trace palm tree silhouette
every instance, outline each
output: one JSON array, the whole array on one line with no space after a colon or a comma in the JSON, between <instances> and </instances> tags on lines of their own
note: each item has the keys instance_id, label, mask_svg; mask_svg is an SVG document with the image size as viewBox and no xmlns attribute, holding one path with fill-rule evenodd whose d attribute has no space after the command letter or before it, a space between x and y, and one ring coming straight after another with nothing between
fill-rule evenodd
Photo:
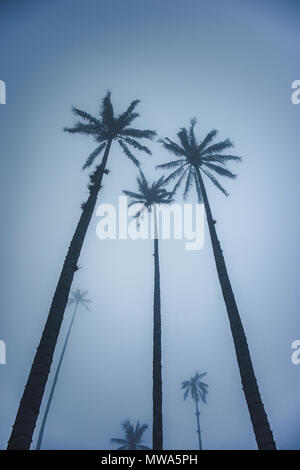
<instances>
[{"instance_id":1,"label":"palm tree silhouette","mask_svg":"<svg viewBox=\"0 0 300 470\"><path fill-rule=\"evenodd\" d=\"M69 339L71 331L75 318L76 313L79 305L84 306L88 311L90 310L87 304L92 301L86 298L87 291L80 291L80 289L75 290L77 291L72 291L73 297L69 299L68 305L75 304L75 306L70 324L64 344L60 357L57 368L55 373L53 383L50 392L48 400L42 422L40 430L36 447L36 450L40 450L44 432L45 427L48 415L52 401L60 370L62 364L66 349Z\"/></svg>"},{"instance_id":2,"label":"palm tree silhouette","mask_svg":"<svg viewBox=\"0 0 300 470\"><path fill-rule=\"evenodd\" d=\"M200 400L204 403L206 403L206 399L208 392L208 385L200 380L207 375L206 372L201 374L198 372L196 372L195 376L190 378L190 380L184 381L181 385L181 389L185 390L184 395L184 400L186 400L190 392L190 394L195 403L196 411L197 426L197 430L199 446L199 450L202 450L202 444L200 426L199 418L200 414L198 404Z\"/></svg>"},{"instance_id":3,"label":"palm tree silhouette","mask_svg":"<svg viewBox=\"0 0 300 470\"><path fill-rule=\"evenodd\" d=\"M226 163L230 161L241 161L240 157L232 155L224 155L222 152L233 147L233 143L228 139L216 143L212 143L217 133L216 129L210 131L202 141L197 141L194 132L196 120L192 119L189 129L181 128L177 135L179 144L168 138L160 139L163 147L179 158L156 167L163 169L176 169L166 178L167 182L178 178L173 191L175 192L184 181L185 183L184 198L187 197L194 184L200 203L203 199L210 235L217 271L228 315L244 392L257 443L259 449L277 449L260 394L251 359L246 337L234 296L222 251L217 235L215 225L216 221L213 219L202 175L206 175L218 189L228 196L227 192L221 185L213 173L231 178L236 178L234 174L225 167Z\"/></svg>"},{"instance_id":4,"label":"palm tree silhouette","mask_svg":"<svg viewBox=\"0 0 300 470\"><path fill-rule=\"evenodd\" d=\"M141 207L136 214L137 221L143 216L145 211L153 211L154 227L154 296L153 319L153 449L163 449L163 434L162 411L162 384L161 361L161 311L160 288L159 250L158 243L158 230L156 206L163 204L169 204L172 202L171 193L164 189L165 181L163 176L157 181L152 183L148 182L140 169L140 175L137 179L139 193L135 193L130 191L123 191L131 200L129 206L140 203Z\"/></svg>"},{"instance_id":5,"label":"palm tree silhouette","mask_svg":"<svg viewBox=\"0 0 300 470\"><path fill-rule=\"evenodd\" d=\"M121 446L116 450L149 450L150 448L142 444L142 437L148 426L147 424L140 425L139 420L135 427L135 429L133 423L132 425L128 419L121 424L125 434L125 439L119 438L111 438L110 441Z\"/></svg>"},{"instance_id":6,"label":"palm tree silhouette","mask_svg":"<svg viewBox=\"0 0 300 470\"><path fill-rule=\"evenodd\" d=\"M25 450L30 448L32 438L51 365L56 344L74 275L78 268L77 264L85 237L94 209L104 173L107 174L106 165L112 141L118 141L125 155L138 166L139 162L130 151L128 145L136 149L151 154L150 150L137 141L142 138L151 139L157 134L150 130L140 130L129 127L131 123L138 115L134 110L140 100L132 101L127 110L118 116L115 117L109 91L103 99L99 118L96 118L85 112L73 107L74 114L80 116L84 122L76 122L73 128L65 128L67 132L87 135L93 137L97 141L97 146L84 164L84 168L91 166L97 156L104 150L104 154L100 165L96 166L94 172L90 175L89 194L87 201L82 204L82 213L74 234L65 259L41 339L29 375L19 407L7 449Z\"/></svg>"}]
</instances>

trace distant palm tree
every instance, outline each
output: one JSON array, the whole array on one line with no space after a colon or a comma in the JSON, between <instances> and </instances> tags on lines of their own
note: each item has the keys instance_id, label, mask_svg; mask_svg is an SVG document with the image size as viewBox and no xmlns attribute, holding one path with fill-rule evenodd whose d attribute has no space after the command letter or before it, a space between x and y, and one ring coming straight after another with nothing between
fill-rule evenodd
<instances>
[{"instance_id":1,"label":"distant palm tree","mask_svg":"<svg viewBox=\"0 0 300 470\"><path fill-rule=\"evenodd\" d=\"M17 449L25 450L30 448L32 438L51 365L56 344L74 275L78 268L77 264L85 237L94 209L104 173L107 174L106 165L112 141L117 141L126 156L139 166L139 162L130 151L128 145L136 149L151 154L149 148L141 145L138 140L142 138L151 139L157 134L150 130L140 130L129 127L131 123L138 115L134 110L139 100L133 101L125 112L115 117L109 92L103 100L99 118L96 118L85 112L73 107L74 114L80 116L84 122L77 122L73 128L65 128L67 132L87 135L93 137L97 143L97 147L91 154L84 165L84 169L91 166L97 156L104 150L104 153L101 164L97 166L90 177L89 194L87 201L82 204L82 213L74 234L65 259L44 329L20 404L7 448L12 450Z\"/></svg>"},{"instance_id":2,"label":"distant palm tree","mask_svg":"<svg viewBox=\"0 0 300 470\"><path fill-rule=\"evenodd\" d=\"M161 361L161 311L160 288L159 250L158 247L158 237L157 214L156 209L158 205L165 204L169 204L172 202L171 195L164 187L165 183L163 176L157 181L152 183L148 182L140 169L140 175L137 179L139 193L127 191L122 192L131 198L129 205L140 204L141 206L136 215L138 220L142 217L145 211L153 211L154 225L154 302L153 335L153 449L163 449L163 434L162 411L162 384Z\"/></svg>"},{"instance_id":3,"label":"distant palm tree","mask_svg":"<svg viewBox=\"0 0 300 470\"><path fill-rule=\"evenodd\" d=\"M63 360L66 349L77 310L78 306L81 305L85 307L89 312L89 308L87 304L92 301L85 298L87 291L82 292L78 289L72 292L73 296L68 302L71 306L71 304L75 304L73 315L71 321L65 341L60 357L56 371L46 407L39 434L37 443L36 450L40 450L44 432L44 431L48 415L52 401L58 377Z\"/></svg>"},{"instance_id":4,"label":"distant palm tree","mask_svg":"<svg viewBox=\"0 0 300 470\"><path fill-rule=\"evenodd\" d=\"M216 143L212 143L217 133L216 129L210 131L202 141L197 140L194 133L195 119L191 119L190 129L182 128L177 134L179 144L168 138L160 140L164 148L174 154L178 159L156 167L163 169L176 169L166 178L167 182L178 178L174 188L174 193L185 180L184 198L187 197L193 185L195 186L199 202L203 200L219 279L228 315L243 387L257 443L259 449L275 449L276 445L261 398L252 363L244 330L234 296L222 251L216 232L215 225L203 180L202 174L206 175L218 189L228 196L226 192L212 172L218 175L235 178L234 174L225 167L226 163L230 161L241 161L240 157L232 155L223 155L223 151L234 146L229 139Z\"/></svg>"},{"instance_id":5,"label":"distant palm tree","mask_svg":"<svg viewBox=\"0 0 300 470\"><path fill-rule=\"evenodd\" d=\"M200 400L204 403L206 403L206 399L208 392L208 385L200 380L207 374L205 373L199 374L199 372L196 372L195 376L188 380L181 383L181 389L185 389L184 396L185 401L190 393L193 400L194 400L196 408L197 430L199 446L199 450L202 450L202 445L200 425L199 418L200 413L199 411L198 404Z\"/></svg>"},{"instance_id":6,"label":"distant palm tree","mask_svg":"<svg viewBox=\"0 0 300 470\"><path fill-rule=\"evenodd\" d=\"M129 420L127 420L122 423L122 427L124 431L125 435L125 439L119 438L111 438L110 441L117 444L121 446L116 450L149 450L150 448L142 444L142 437L148 426L147 424L140 425L139 420L135 427L131 424Z\"/></svg>"}]
</instances>

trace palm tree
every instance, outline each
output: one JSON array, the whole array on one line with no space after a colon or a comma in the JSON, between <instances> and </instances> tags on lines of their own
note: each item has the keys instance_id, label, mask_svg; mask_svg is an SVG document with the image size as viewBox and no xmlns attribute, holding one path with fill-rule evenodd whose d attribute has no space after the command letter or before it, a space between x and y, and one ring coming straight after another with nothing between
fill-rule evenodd
<instances>
[{"instance_id":1,"label":"palm tree","mask_svg":"<svg viewBox=\"0 0 300 470\"><path fill-rule=\"evenodd\" d=\"M74 275L78 268L77 264L85 237L93 212L102 181L103 175L108 173L106 166L111 145L113 141L117 141L125 154L135 165L139 166L139 162L134 156L128 146L150 154L150 150L138 142L142 138L151 139L157 134L150 130L140 130L130 127L131 122L139 115L134 110L140 100L133 101L125 112L116 117L114 113L109 91L103 99L99 118L96 118L85 112L73 107L74 114L82 117L82 122L76 122L73 128L65 128L67 132L87 135L93 137L97 143L97 147L90 155L82 168L87 168L91 166L96 158L104 151L103 159L90 176L89 197L82 205L82 213L74 234L65 259L41 339L31 369L19 407L7 449L30 449L32 438L51 365L56 344Z\"/></svg>"},{"instance_id":2,"label":"palm tree","mask_svg":"<svg viewBox=\"0 0 300 470\"><path fill-rule=\"evenodd\" d=\"M139 193L128 191L123 191L131 200L128 207L138 203L141 206L136 215L138 221L143 216L145 211L153 211L154 225L154 296L153 319L153 449L158 450L163 449L163 434L162 411L162 384L161 361L161 315L160 284L159 254L158 243L157 206L161 204L170 204L172 201L170 192L166 191L164 177L162 177L157 181L152 183L148 182L140 169L140 175L137 179Z\"/></svg>"},{"instance_id":3,"label":"palm tree","mask_svg":"<svg viewBox=\"0 0 300 470\"><path fill-rule=\"evenodd\" d=\"M190 378L190 380L184 381L181 385L181 389L185 389L184 396L184 400L186 400L190 392L190 394L195 403L196 408L197 430L199 446L199 450L202 450L202 444L200 426L199 418L200 414L198 404L200 400L204 403L206 403L206 399L208 392L208 385L200 380L205 376L206 376L206 372L201 374L198 372L196 372L195 376Z\"/></svg>"},{"instance_id":4,"label":"palm tree","mask_svg":"<svg viewBox=\"0 0 300 470\"><path fill-rule=\"evenodd\" d=\"M75 304L72 318L64 344L55 374L45 411L40 430L37 443L36 450L40 450L43 437L45 427L48 415L52 401L58 377L63 360L66 349L77 310L79 305L84 306L89 312L89 308L87 304L92 301L85 298L87 291L80 291L80 289L75 290L77 291L72 291L73 297L68 301L69 305Z\"/></svg>"},{"instance_id":5,"label":"palm tree","mask_svg":"<svg viewBox=\"0 0 300 470\"><path fill-rule=\"evenodd\" d=\"M177 159L157 167L164 169L175 169L168 177L166 181L177 179L174 189L174 193L184 181L185 183L184 198L187 197L193 185L195 186L199 202L203 201L205 208L211 241L218 275L228 315L244 392L257 443L259 449L275 449L276 446L260 394L251 359L246 337L234 296L222 251L216 232L215 221L212 215L202 175L206 175L218 189L228 196L227 192L221 185L213 173L231 178L236 178L234 174L225 167L226 163L230 161L241 161L240 157L228 154L223 154L222 152L233 147L233 143L228 139L218 142L212 143L218 131L213 130L208 133L202 141L197 141L194 132L196 120L192 119L189 129L183 128L177 133L178 143L166 138L160 140L164 148L176 155Z\"/></svg>"},{"instance_id":6,"label":"palm tree","mask_svg":"<svg viewBox=\"0 0 300 470\"><path fill-rule=\"evenodd\" d=\"M128 419L122 423L122 427L124 431L125 435L125 439L119 438L111 438L110 441L121 446L116 450L149 450L150 448L142 444L142 437L148 426L147 424L140 425L139 420L136 425L134 429L133 423L132 425Z\"/></svg>"}]
</instances>

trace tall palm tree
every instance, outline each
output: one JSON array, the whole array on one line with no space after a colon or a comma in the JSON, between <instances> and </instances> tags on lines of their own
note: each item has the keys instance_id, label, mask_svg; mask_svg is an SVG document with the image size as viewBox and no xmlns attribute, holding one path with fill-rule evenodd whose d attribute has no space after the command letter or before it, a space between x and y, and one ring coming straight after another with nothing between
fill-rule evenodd
<instances>
[{"instance_id":1,"label":"tall palm tree","mask_svg":"<svg viewBox=\"0 0 300 470\"><path fill-rule=\"evenodd\" d=\"M171 195L164 187L165 183L163 176L157 181L152 183L148 182L140 169L140 175L137 179L138 187L139 192L123 191L131 199L129 205L139 204L140 208L136 214L138 220L143 216L145 211L153 211L154 225L154 295L153 318L153 449L158 450L163 449L163 431L162 408L162 383L161 360L161 310L160 287L159 249L158 242L157 206L163 204L169 204L172 202Z\"/></svg>"},{"instance_id":2,"label":"tall palm tree","mask_svg":"<svg viewBox=\"0 0 300 470\"><path fill-rule=\"evenodd\" d=\"M49 312L40 343L37 350L19 407L11 435L8 444L8 449L30 449L32 438L51 365L56 344L74 275L78 268L77 264L85 237L94 209L104 173L107 174L106 166L109 153L113 141L117 141L125 154L135 165L139 166L139 162L131 152L129 146L149 154L151 153L148 147L140 144L139 138L151 139L157 134L150 130L139 130L129 126L138 115L134 110L140 100L133 101L125 112L118 116L114 114L109 91L103 99L99 118L96 118L85 112L73 107L73 113L83 119L75 124L73 128L65 128L67 132L87 135L94 138L97 143L97 147L90 155L86 161L83 168L89 168L98 156L104 151L103 157L100 165L96 166L90 177L89 192L89 197L82 205L82 213L74 234L65 259Z\"/></svg>"},{"instance_id":3,"label":"tall palm tree","mask_svg":"<svg viewBox=\"0 0 300 470\"><path fill-rule=\"evenodd\" d=\"M116 450L149 450L150 448L142 444L142 437L148 426L147 424L140 425L139 420L134 428L133 423L132 425L128 419L122 423L122 427L124 431L125 435L125 439L119 438L111 438L110 441L121 446Z\"/></svg>"},{"instance_id":4,"label":"tall palm tree","mask_svg":"<svg viewBox=\"0 0 300 470\"><path fill-rule=\"evenodd\" d=\"M206 372L201 374L198 372L196 372L195 376L190 378L190 380L184 381L181 385L181 389L185 390L184 395L184 400L186 400L190 392L190 394L195 403L196 411L197 426L197 430L199 446L199 450L202 450L202 445L200 425L199 417L200 415L198 404L200 400L204 403L206 403L206 399L208 392L208 385L200 380L206 376Z\"/></svg>"},{"instance_id":5,"label":"tall palm tree","mask_svg":"<svg viewBox=\"0 0 300 470\"><path fill-rule=\"evenodd\" d=\"M52 401L60 370L63 360L69 339L71 331L75 318L76 313L79 305L84 306L89 312L89 308L87 304L92 301L86 298L87 291L80 291L80 289L75 290L77 291L72 291L73 296L68 302L68 304L75 304L75 306L70 324L64 344L60 357L57 368L55 373L53 383L50 392L48 400L43 418L40 430L36 447L36 450L40 450L43 437L45 427L48 415Z\"/></svg>"},{"instance_id":6,"label":"tall palm tree","mask_svg":"<svg viewBox=\"0 0 300 470\"><path fill-rule=\"evenodd\" d=\"M230 161L241 161L240 157L228 154L223 154L222 152L233 147L233 143L228 139L218 142L212 143L218 131L212 129L201 142L196 139L194 131L196 120L192 119L189 129L181 128L177 134L178 142L165 138L160 140L164 148L176 156L176 160L157 166L163 169L173 169L166 181L177 179L174 189L174 193L184 181L185 183L184 198L187 197L193 185L195 186L199 201L204 203L211 241L218 275L228 315L244 392L257 443L259 449L275 449L276 446L260 394L251 359L246 337L234 296L220 243L218 239L215 226L216 222L213 218L202 175L207 176L212 183L227 196L229 196L214 174L231 178L236 178L234 174L225 167L226 163Z\"/></svg>"}]
</instances>

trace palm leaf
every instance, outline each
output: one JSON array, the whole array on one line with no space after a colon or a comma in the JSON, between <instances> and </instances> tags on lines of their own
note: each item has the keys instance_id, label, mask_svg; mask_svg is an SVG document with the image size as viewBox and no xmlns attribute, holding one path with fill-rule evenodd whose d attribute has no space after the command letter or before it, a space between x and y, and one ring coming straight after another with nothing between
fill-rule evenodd
<instances>
[{"instance_id":1,"label":"palm leaf","mask_svg":"<svg viewBox=\"0 0 300 470\"><path fill-rule=\"evenodd\" d=\"M138 167L140 166L140 162L138 160L130 151L127 146L122 140L118 139L118 141L120 145L123 150L124 154Z\"/></svg>"},{"instance_id":2,"label":"palm leaf","mask_svg":"<svg viewBox=\"0 0 300 470\"><path fill-rule=\"evenodd\" d=\"M186 128L181 128L177 135L180 141L182 146L187 152L190 150L190 146L188 132Z\"/></svg>"},{"instance_id":3,"label":"palm leaf","mask_svg":"<svg viewBox=\"0 0 300 470\"><path fill-rule=\"evenodd\" d=\"M187 161L184 159L181 159L173 161L158 165L156 165L156 169L171 169L176 167L180 165L185 163Z\"/></svg>"},{"instance_id":4,"label":"palm leaf","mask_svg":"<svg viewBox=\"0 0 300 470\"><path fill-rule=\"evenodd\" d=\"M91 135L95 136L97 134L97 130L95 126L90 124L84 124L80 122L78 122L74 124L74 127L70 128L65 127L65 128L62 129L66 132L73 134L77 133L85 135Z\"/></svg>"},{"instance_id":5,"label":"palm leaf","mask_svg":"<svg viewBox=\"0 0 300 470\"><path fill-rule=\"evenodd\" d=\"M217 173L223 176L225 176L231 178L236 178L236 174L234 174L230 171L227 169L211 163L205 162L204 165Z\"/></svg>"},{"instance_id":6,"label":"palm leaf","mask_svg":"<svg viewBox=\"0 0 300 470\"><path fill-rule=\"evenodd\" d=\"M152 140L156 135L156 132L151 130L142 130L131 128L126 128L120 133L122 136L126 136L136 138L144 138Z\"/></svg>"},{"instance_id":7,"label":"palm leaf","mask_svg":"<svg viewBox=\"0 0 300 470\"><path fill-rule=\"evenodd\" d=\"M186 200L191 189L193 182L194 171L193 167L190 167L189 169L188 176L187 178L184 192L183 197Z\"/></svg>"},{"instance_id":8,"label":"palm leaf","mask_svg":"<svg viewBox=\"0 0 300 470\"><path fill-rule=\"evenodd\" d=\"M224 139L226 140L217 143L205 148L202 153L204 155L215 153L222 151L226 149L231 148L233 147L233 143L229 140L231 139Z\"/></svg>"},{"instance_id":9,"label":"palm leaf","mask_svg":"<svg viewBox=\"0 0 300 470\"><path fill-rule=\"evenodd\" d=\"M184 170L184 168L186 164L184 164L179 168L177 169L172 173L165 179L165 183L167 183L171 180L176 178L176 177L181 175Z\"/></svg>"},{"instance_id":10,"label":"palm leaf","mask_svg":"<svg viewBox=\"0 0 300 470\"><path fill-rule=\"evenodd\" d=\"M141 151L145 152L150 155L151 155L151 153L150 149L146 146L140 144L139 142L132 138L128 137L124 137L124 139L128 144L133 146L135 148Z\"/></svg>"},{"instance_id":11,"label":"palm leaf","mask_svg":"<svg viewBox=\"0 0 300 470\"><path fill-rule=\"evenodd\" d=\"M214 176L207 170L202 167L202 171L206 174L216 187L222 191L226 196L229 196L229 192L228 194L226 190L225 190Z\"/></svg>"},{"instance_id":12,"label":"palm leaf","mask_svg":"<svg viewBox=\"0 0 300 470\"><path fill-rule=\"evenodd\" d=\"M106 142L104 142L94 150L87 159L85 163L82 168L83 170L91 166L93 163L95 159L103 150L106 146Z\"/></svg>"},{"instance_id":13,"label":"palm leaf","mask_svg":"<svg viewBox=\"0 0 300 470\"><path fill-rule=\"evenodd\" d=\"M88 113L77 108L73 106L72 109L72 110L74 114L79 116L83 119L88 121L96 126L97 126L100 124L99 120L94 117Z\"/></svg>"},{"instance_id":14,"label":"palm leaf","mask_svg":"<svg viewBox=\"0 0 300 470\"><path fill-rule=\"evenodd\" d=\"M215 130L210 131L199 145L198 147L198 151L201 152L204 150L207 145L211 143L214 138L217 134L218 131L214 129Z\"/></svg>"},{"instance_id":15,"label":"palm leaf","mask_svg":"<svg viewBox=\"0 0 300 470\"><path fill-rule=\"evenodd\" d=\"M113 107L111 101L111 93L112 92L108 91L102 101L101 109L100 112L102 123L103 125L108 127L109 129L113 128L115 123Z\"/></svg>"},{"instance_id":16,"label":"palm leaf","mask_svg":"<svg viewBox=\"0 0 300 470\"><path fill-rule=\"evenodd\" d=\"M183 149L177 144L170 139L168 138L164 138L166 139L159 139L158 142L162 144L164 148L177 156L185 156L185 149Z\"/></svg>"}]
</instances>

